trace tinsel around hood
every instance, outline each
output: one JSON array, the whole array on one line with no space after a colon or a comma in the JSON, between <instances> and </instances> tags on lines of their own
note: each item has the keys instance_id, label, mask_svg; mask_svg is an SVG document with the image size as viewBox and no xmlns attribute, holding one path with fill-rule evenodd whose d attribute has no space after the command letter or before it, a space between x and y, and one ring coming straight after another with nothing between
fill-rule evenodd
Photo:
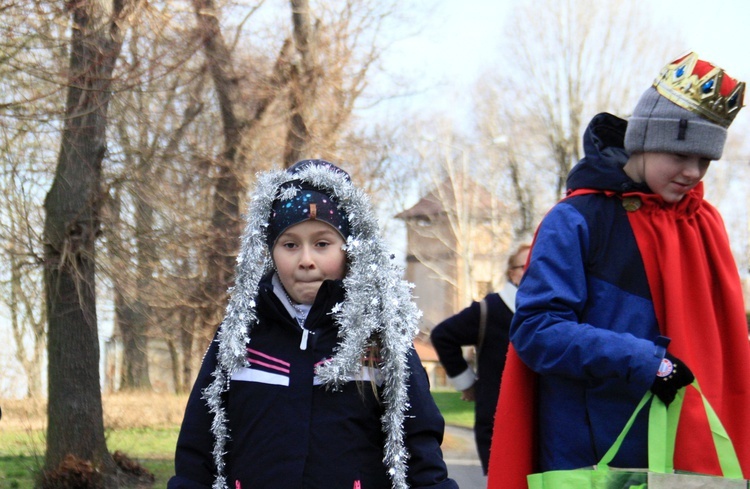
<instances>
[{"instance_id":1,"label":"tinsel around hood","mask_svg":"<svg viewBox=\"0 0 750 489\"><path fill-rule=\"evenodd\" d=\"M261 278L272 269L272 261L266 242L266 232L273 202L277 198L284 200L293 197L298 188L287 183L297 181L309 183L335 197L348 217L351 229L345 248L350 268L344 280L345 299L331 310L339 326L339 342L332 359L319 367L316 372L328 387L334 390L346 382L348 376L359 371L363 352L373 337L377 337L380 343L382 363L380 367L385 377L382 398L385 408L381 421L385 437L384 457L394 489L408 489L406 478L408 454L404 442L403 420L408 407L408 372L407 355L417 332L421 313L412 300L410 284L403 280L401 267L396 266L379 233L379 227L371 204L364 191L354 186L345 173L325 166L309 165L297 172L271 171L259 174L249 206L247 224L242 240L236 267L235 285L230 291L230 300L217 337L219 344L218 363L211 383L202 393L214 418L211 428L215 439L213 454L217 470L213 489L227 489L224 457L229 436L227 414L221 395L228 390L232 373L245 365L246 346L252 335L252 328L257 322L256 299Z\"/></svg>"}]
</instances>

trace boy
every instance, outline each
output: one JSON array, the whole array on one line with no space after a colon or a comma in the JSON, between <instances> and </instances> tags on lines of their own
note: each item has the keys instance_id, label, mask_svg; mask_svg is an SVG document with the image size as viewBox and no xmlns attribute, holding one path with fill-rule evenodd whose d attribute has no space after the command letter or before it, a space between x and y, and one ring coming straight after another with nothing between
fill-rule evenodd
<instances>
[{"instance_id":1,"label":"boy","mask_svg":"<svg viewBox=\"0 0 750 489\"><path fill-rule=\"evenodd\" d=\"M650 389L667 404L695 377L731 436L746 478L750 475L750 359L742 290L721 217L703 198L702 180L710 161L721 157L728 127L742 106L745 86L691 52L667 65L640 99L628 123L605 112L594 117L584 136L585 158L568 174L568 196L549 211L538 230L528 267L518 292L516 313L511 326L511 349L499 400L491 455L489 488L525 488L528 473L595 466L617 436L640 399ZM688 389L680 417L674 469L720 475L719 462L710 450L711 440L698 393ZM647 415L641 414L612 464L618 467L647 467Z\"/></svg>"},{"instance_id":2,"label":"boy","mask_svg":"<svg viewBox=\"0 0 750 489\"><path fill-rule=\"evenodd\" d=\"M411 345L419 316L408 287L383 246L371 205L362 191L354 187L344 171L323 160L304 160L286 171L271 171L259 176L238 261L237 277L224 322L206 355L189 400L178 441L175 462L176 475L169 481L169 489L243 489L315 489L417 488L456 489L456 483L448 478L440 447L445 423L430 395L427 378Z\"/></svg>"}]
</instances>

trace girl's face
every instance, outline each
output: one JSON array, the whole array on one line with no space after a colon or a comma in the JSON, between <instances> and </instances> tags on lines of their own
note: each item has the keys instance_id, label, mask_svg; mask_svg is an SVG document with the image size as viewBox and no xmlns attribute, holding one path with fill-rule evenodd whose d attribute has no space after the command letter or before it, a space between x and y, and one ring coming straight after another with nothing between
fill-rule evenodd
<instances>
[{"instance_id":1,"label":"girl's face","mask_svg":"<svg viewBox=\"0 0 750 489\"><path fill-rule=\"evenodd\" d=\"M631 156L625 166L625 171L635 182L645 182L652 191L662 197L666 202L675 203L679 201L702 180L710 164L710 160L696 155L683 155L668 153L647 152Z\"/></svg>"},{"instance_id":2,"label":"girl's face","mask_svg":"<svg viewBox=\"0 0 750 489\"><path fill-rule=\"evenodd\" d=\"M344 279L346 271L346 256L343 249L344 239L333 227L324 222L316 220L306 220L290 227L279 236L272 250L272 257L281 282L291 299L300 304L312 304L323 281Z\"/></svg>"}]
</instances>

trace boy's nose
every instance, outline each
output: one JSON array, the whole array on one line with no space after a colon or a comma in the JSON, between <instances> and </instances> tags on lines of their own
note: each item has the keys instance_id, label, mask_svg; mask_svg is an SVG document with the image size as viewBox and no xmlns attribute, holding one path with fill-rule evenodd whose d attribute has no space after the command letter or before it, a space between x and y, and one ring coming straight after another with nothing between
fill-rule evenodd
<instances>
[{"instance_id":1,"label":"boy's nose","mask_svg":"<svg viewBox=\"0 0 750 489\"><path fill-rule=\"evenodd\" d=\"M711 162L707 160L698 156L693 156L688 158L684 165L682 169L682 174L691 178L700 178L707 168L710 163Z\"/></svg>"},{"instance_id":2,"label":"boy's nose","mask_svg":"<svg viewBox=\"0 0 750 489\"><path fill-rule=\"evenodd\" d=\"M700 176L701 172L700 163L699 161L692 161L685 165L682 173L692 178L696 178Z\"/></svg>"}]
</instances>

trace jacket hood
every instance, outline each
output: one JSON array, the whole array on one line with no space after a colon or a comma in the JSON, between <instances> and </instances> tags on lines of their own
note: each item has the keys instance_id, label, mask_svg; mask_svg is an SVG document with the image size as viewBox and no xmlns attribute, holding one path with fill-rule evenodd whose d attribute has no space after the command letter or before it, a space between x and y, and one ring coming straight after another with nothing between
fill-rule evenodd
<instances>
[{"instance_id":1,"label":"jacket hood","mask_svg":"<svg viewBox=\"0 0 750 489\"><path fill-rule=\"evenodd\" d=\"M584 157L576 164L567 177L566 187L568 192L579 189L611 190L616 192L641 191L649 191L645 185L636 183L624 172L623 168L629 157L624 148L624 138L627 126L627 121L608 113L600 113L591 120L583 136Z\"/></svg>"}]
</instances>

